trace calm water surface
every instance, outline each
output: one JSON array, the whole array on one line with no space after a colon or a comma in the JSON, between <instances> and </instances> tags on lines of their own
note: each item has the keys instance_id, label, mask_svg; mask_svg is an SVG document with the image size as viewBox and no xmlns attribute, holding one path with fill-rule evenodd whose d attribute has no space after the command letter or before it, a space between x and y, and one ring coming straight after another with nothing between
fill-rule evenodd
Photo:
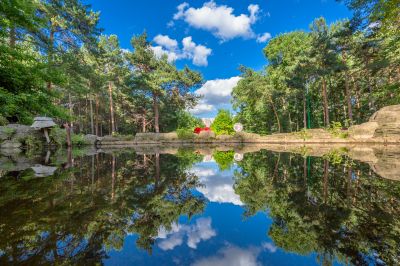
<instances>
[{"instance_id":1,"label":"calm water surface","mask_svg":"<svg viewBox=\"0 0 400 266\"><path fill-rule=\"evenodd\" d=\"M48 264L71 265L250 265L398 265L400 252L400 183L380 177L371 170L368 164L358 162L342 156L320 158L265 151L245 154L243 160L235 161L233 151L218 152L205 156L190 150L181 150L176 154L139 154L132 151L122 151L84 155L78 151L71 153L61 151L40 155L0 156L0 265L37 265Z\"/></svg>"}]
</instances>

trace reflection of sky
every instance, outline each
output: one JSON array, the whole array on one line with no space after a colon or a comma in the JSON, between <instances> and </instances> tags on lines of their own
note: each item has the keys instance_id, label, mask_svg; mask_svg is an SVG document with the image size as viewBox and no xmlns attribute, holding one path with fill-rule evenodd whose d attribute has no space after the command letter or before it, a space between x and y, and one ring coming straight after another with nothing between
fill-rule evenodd
<instances>
[{"instance_id":1,"label":"reflection of sky","mask_svg":"<svg viewBox=\"0 0 400 266\"><path fill-rule=\"evenodd\" d=\"M192 171L199 175L202 182L206 187L198 190L210 200L203 213L195 216L190 220L186 217L182 217L175 223L171 225L171 229L160 228L151 255L135 246L137 236L133 235L126 237L122 251L108 251L109 258L103 262L107 265L161 265L226 266L279 265L317 265L316 255L304 256L286 252L275 245L272 239L268 238L268 232L272 222L267 213L263 212L248 218L243 217L244 210L238 196L234 194L233 186L233 170L220 172L215 162L208 162L195 165Z\"/></svg>"},{"instance_id":2,"label":"reflection of sky","mask_svg":"<svg viewBox=\"0 0 400 266\"><path fill-rule=\"evenodd\" d=\"M230 170L223 171L219 171L218 165L214 162L202 162L193 166L192 171L197 177L198 175L200 182L205 186L198 188L198 191L202 193L208 200L212 202L225 203L231 203L237 205L242 205L242 203L239 196L235 194L233 187L234 182L233 175L234 169L237 167L233 166Z\"/></svg>"}]
</instances>

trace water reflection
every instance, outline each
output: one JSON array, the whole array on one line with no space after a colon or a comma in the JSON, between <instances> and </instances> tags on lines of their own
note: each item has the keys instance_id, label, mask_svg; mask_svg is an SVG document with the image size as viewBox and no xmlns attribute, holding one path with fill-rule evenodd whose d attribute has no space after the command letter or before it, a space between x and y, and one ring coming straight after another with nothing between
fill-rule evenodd
<instances>
[{"instance_id":1,"label":"water reflection","mask_svg":"<svg viewBox=\"0 0 400 266\"><path fill-rule=\"evenodd\" d=\"M179 149L170 154L128 151L53 151L49 153L9 155L0 157L0 265L23 264L28 265L57 264L162 265L314 265L352 264L357 265L381 264L394 265L399 264L400 246L400 182L379 177L367 163L361 163L348 157L340 150L327 153L321 157L302 156L291 153L272 152L264 150L246 154L237 161L233 150L200 152L189 149Z\"/></svg>"}]
</instances>

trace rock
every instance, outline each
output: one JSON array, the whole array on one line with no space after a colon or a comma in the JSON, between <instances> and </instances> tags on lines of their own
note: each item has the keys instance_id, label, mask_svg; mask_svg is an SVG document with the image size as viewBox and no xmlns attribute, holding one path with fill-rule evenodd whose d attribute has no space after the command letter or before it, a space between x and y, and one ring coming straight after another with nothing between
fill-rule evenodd
<instances>
[{"instance_id":1,"label":"rock","mask_svg":"<svg viewBox=\"0 0 400 266\"><path fill-rule=\"evenodd\" d=\"M143 142L148 141L153 141L151 142L158 141L160 138L160 134L162 133L137 133L135 136L135 141Z\"/></svg>"},{"instance_id":2,"label":"rock","mask_svg":"<svg viewBox=\"0 0 400 266\"><path fill-rule=\"evenodd\" d=\"M364 123L360 125L351 126L349 129L349 136L355 139L368 139L373 138L376 130L378 129L379 125L377 122L373 121L371 122Z\"/></svg>"},{"instance_id":3,"label":"rock","mask_svg":"<svg viewBox=\"0 0 400 266\"><path fill-rule=\"evenodd\" d=\"M211 131L202 131L198 134L198 138L202 139L206 139L215 138L215 133Z\"/></svg>"},{"instance_id":4,"label":"rock","mask_svg":"<svg viewBox=\"0 0 400 266\"><path fill-rule=\"evenodd\" d=\"M394 105L390 106L387 106L382 108L376 112L372 115L369 121L372 122L378 122L379 124L380 125L388 123L399 123L400 125L400 105Z\"/></svg>"},{"instance_id":5,"label":"rock","mask_svg":"<svg viewBox=\"0 0 400 266\"><path fill-rule=\"evenodd\" d=\"M99 138L95 135L89 134L83 136L84 140L87 145L93 145L93 146L97 144L99 142Z\"/></svg>"},{"instance_id":6,"label":"rock","mask_svg":"<svg viewBox=\"0 0 400 266\"><path fill-rule=\"evenodd\" d=\"M21 143L16 141L11 140L8 140L4 141L1 145L1 149L17 149L21 147L22 145Z\"/></svg>"}]
</instances>

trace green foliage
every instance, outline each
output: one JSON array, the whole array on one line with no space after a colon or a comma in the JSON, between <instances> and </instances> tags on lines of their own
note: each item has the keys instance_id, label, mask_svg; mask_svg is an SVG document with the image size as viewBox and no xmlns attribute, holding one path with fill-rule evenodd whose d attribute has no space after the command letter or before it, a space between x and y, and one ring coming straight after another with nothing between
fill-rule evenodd
<instances>
[{"instance_id":1,"label":"green foliage","mask_svg":"<svg viewBox=\"0 0 400 266\"><path fill-rule=\"evenodd\" d=\"M177 115L177 123L178 129L185 129L192 130L193 133L193 130L197 127L204 127L204 124L201 119L194 116L190 113L186 111L179 111Z\"/></svg>"},{"instance_id":2,"label":"green foliage","mask_svg":"<svg viewBox=\"0 0 400 266\"><path fill-rule=\"evenodd\" d=\"M217 164L218 164L219 168L221 171L228 170L230 169L234 161L234 151L216 151L214 152L213 153L213 157Z\"/></svg>"},{"instance_id":3,"label":"green foliage","mask_svg":"<svg viewBox=\"0 0 400 266\"><path fill-rule=\"evenodd\" d=\"M66 130L58 127L55 127L50 130L49 135L51 142L59 146L65 146L66 144Z\"/></svg>"},{"instance_id":4,"label":"green foliage","mask_svg":"<svg viewBox=\"0 0 400 266\"><path fill-rule=\"evenodd\" d=\"M214 121L211 126L212 131L217 135L232 135L235 133L233 127L233 120L231 115L229 111L227 110L219 110L217 116L216 116Z\"/></svg>"},{"instance_id":5,"label":"green foliage","mask_svg":"<svg viewBox=\"0 0 400 266\"><path fill-rule=\"evenodd\" d=\"M335 137L343 138L347 138L348 136L348 132L344 132L342 129L342 124L339 122L331 122L331 124L329 128L327 129L330 134Z\"/></svg>"},{"instance_id":6,"label":"green foliage","mask_svg":"<svg viewBox=\"0 0 400 266\"><path fill-rule=\"evenodd\" d=\"M308 130L304 128L294 134L298 135L297 136L304 140L307 140L312 138L312 136L308 131Z\"/></svg>"},{"instance_id":7,"label":"green foliage","mask_svg":"<svg viewBox=\"0 0 400 266\"><path fill-rule=\"evenodd\" d=\"M72 134L71 137L71 141L73 146L83 146L88 144L89 143L85 140L84 135L80 134Z\"/></svg>"},{"instance_id":8,"label":"green foliage","mask_svg":"<svg viewBox=\"0 0 400 266\"><path fill-rule=\"evenodd\" d=\"M194 137L195 137L192 129L180 128L179 127L176 131L178 138L184 140L194 139Z\"/></svg>"},{"instance_id":9,"label":"green foliage","mask_svg":"<svg viewBox=\"0 0 400 266\"><path fill-rule=\"evenodd\" d=\"M16 129L8 127L5 127L4 126L3 131L6 135L8 139L11 139L14 134L15 134L16 130Z\"/></svg>"},{"instance_id":10,"label":"green foliage","mask_svg":"<svg viewBox=\"0 0 400 266\"><path fill-rule=\"evenodd\" d=\"M28 136L24 138L22 142L26 147L29 150L36 150L42 147L42 142L35 137L33 136Z\"/></svg>"}]
</instances>

